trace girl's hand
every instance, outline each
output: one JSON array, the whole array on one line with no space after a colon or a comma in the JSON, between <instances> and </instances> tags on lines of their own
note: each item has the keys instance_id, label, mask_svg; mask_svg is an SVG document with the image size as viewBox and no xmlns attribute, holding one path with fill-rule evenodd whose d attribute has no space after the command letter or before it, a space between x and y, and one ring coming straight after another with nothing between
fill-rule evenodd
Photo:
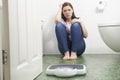
<instances>
[{"instance_id":1,"label":"girl's hand","mask_svg":"<svg viewBox=\"0 0 120 80\"><path fill-rule=\"evenodd\" d=\"M63 6L62 2L59 6L60 9L62 9L62 4Z\"/></svg>"},{"instance_id":2,"label":"girl's hand","mask_svg":"<svg viewBox=\"0 0 120 80\"><path fill-rule=\"evenodd\" d=\"M76 19L72 19L71 24L75 23L76 22L82 22L80 20L75 18Z\"/></svg>"}]
</instances>

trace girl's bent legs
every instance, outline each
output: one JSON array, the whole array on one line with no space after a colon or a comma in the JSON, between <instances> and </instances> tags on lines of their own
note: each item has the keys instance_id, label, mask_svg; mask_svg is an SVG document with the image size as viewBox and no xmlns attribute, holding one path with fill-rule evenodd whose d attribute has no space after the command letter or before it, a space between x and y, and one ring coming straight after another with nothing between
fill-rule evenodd
<instances>
[{"instance_id":1,"label":"girl's bent legs","mask_svg":"<svg viewBox=\"0 0 120 80\"><path fill-rule=\"evenodd\" d=\"M60 51L62 55L64 55L63 59L69 59L69 51L67 39L67 32L65 27L64 24L60 23L57 23L55 28L56 36L57 38L59 51Z\"/></svg>"},{"instance_id":2,"label":"girl's bent legs","mask_svg":"<svg viewBox=\"0 0 120 80\"><path fill-rule=\"evenodd\" d=\"M81 27L80 23L76 22L77 23L73 23L71 27L71 37L72 43L71 56L72 59L76 59L78 55L79 56L82 55L83 51L84 53L85 47L85 42L83 38L82 28Z\"/></svg>"}]
</instances>

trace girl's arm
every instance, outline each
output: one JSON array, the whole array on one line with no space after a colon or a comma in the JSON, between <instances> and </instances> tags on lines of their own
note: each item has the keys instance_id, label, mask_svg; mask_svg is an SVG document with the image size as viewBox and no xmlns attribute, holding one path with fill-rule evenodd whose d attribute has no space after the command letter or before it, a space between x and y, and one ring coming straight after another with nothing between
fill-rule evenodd
<instances>
[{"instance_id":1,"label":"girl's arm","mask_svg":"<svg viewBox=\"0 0 120 80\"><path fill-rule=\"evenodd\" d=\"M62 4L60 4L59 9L55 17L55 23L58 23L62 21L61 15L62 11Z\"/></svg>"},{"instance_id":2,"label":"girl's arm","mask_svg":"<svg viewBox=\"0 0 120 80\"><path fill-rule=\"evenodd\" d=\"M88 33L82 21L80 21L80 22L82 29L84 38L87 38L88 37Z\"/></svg>"},{"instance_id":3,"label":"girl's arm","mask_svg":"<svg viewBox=\"0 0 120 80\"><path fill-rule=\"evenodd\" d=\"M71 23L74 24L72 23L79 22L81 25L82 29L84 38L87 38L88 37L88 33L83 23L80 19L73 19Z\"/></svg>"}]
</instances>

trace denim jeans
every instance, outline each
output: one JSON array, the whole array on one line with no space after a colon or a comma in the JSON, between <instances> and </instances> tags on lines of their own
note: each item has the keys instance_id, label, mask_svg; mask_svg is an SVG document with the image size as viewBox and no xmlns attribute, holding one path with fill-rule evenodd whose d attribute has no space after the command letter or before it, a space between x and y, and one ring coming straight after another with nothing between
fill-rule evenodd
<instances>
[{"instance_id":1,"label":"denim jeans","mask_svg":"<svg viewBox=\"0 0 120 80\"><path fill-rule=\"evenodd\" d=\"M69 51L71 53L72 52L76 52L77 53L77 57L78 56L82 55L85 50L86 47L83 35L82 29L80 23L76 22L77 23L73 23L71 26L71 34L70 32L71 36L71 39L70 39L65 26L63 23L57 23L55 29L57 40L58 44L58 48L62 55L64 55L65 52Z\"/></svg>"}]
</instances>

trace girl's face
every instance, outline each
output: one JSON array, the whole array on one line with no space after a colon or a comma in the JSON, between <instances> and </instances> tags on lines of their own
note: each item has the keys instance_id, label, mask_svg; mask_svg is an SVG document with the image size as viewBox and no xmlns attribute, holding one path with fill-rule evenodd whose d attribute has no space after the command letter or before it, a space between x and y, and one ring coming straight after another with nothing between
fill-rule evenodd
<instances>
[{"instance_id":1,"label":"girl's face","mask_svg":"<svg viewBox=\"0 0 120 80\"><path fill-rule=\"evenodd\" d=\"M71 19L73 13L73 9L69 6L67 6L63 7L63 11L62 9L63 15L64 15L66 19Z\"/></svg>"}]
</instances>

